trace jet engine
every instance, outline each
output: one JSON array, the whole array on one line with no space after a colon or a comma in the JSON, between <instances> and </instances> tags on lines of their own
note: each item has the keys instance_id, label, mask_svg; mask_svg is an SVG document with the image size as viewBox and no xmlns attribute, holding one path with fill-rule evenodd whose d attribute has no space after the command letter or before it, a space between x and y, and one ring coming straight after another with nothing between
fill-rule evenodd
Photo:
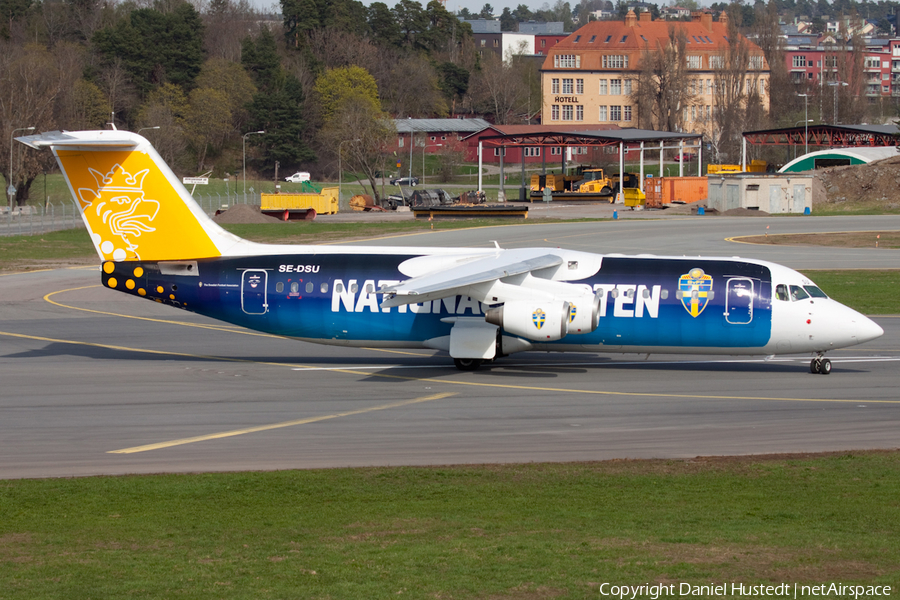
<instances>
[{"instance_id":1,"label":"jet engine","mask_svg":"<svg viewBox=\"0 0 900 600\"><path fill-rule=\"evenodd\" d=\"M488 309L485 318L487 322L502 327L506 332L536 341L555 341L564 337L569 332L570 322L571 306L569 302L556 300L547 302L523 301L510 301L501 306Z\"/></svg>"},{"instance_id":2,"label":"jet engine","mask_svg":"<svg viewBox=\"0 0 900 600\"><path fill-rule=\"evenodd\" d=\"M601 298L599 294L587 293L577 299L573 299L570 303L571 310L569 320L568 333L577 334L584 334L592 332L599 326Z\"/></svg>"}]
</instances>

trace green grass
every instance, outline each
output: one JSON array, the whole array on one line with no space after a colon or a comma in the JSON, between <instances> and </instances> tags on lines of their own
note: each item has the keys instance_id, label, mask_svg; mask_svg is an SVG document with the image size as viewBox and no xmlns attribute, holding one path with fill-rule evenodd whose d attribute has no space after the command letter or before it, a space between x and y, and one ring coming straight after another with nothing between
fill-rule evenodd
<instances>
[{"instance_id":1,"label":"green grass","mask_svg":"<svg viewBox=\"0 0 900 600\"><path fill-rule=\"evenodd\" d=\"M0 236L0 270L23 270L27 268L40 268L45 263L58 264L65 261L89 259L97 256L86 230L82 228L78 228L28 236Z\"/></svg>"},{"instance_id":2,"label":"green grass","mask_svg":"<svg viewBox=\"0 0 900 600\"><path fill-rule=\"evenodd\" d=\"M797 459L737 459L411 468L388 468L7 481L0 486L0 597L5 599L80 598L360 598L597 598L599 583L691 582L804 583L900 584L900 452L877 452Z\"/></svg>"},{"instance_id":3,"label":"green grass","mask_svg":"<svg viewBox=\"0 0 900 600\"><path fill-rule=\"evenodd\" d=\"M832 298L865 314L900 314L900 270L808 270L804 273Z\"/></svg>"}]
</instances>

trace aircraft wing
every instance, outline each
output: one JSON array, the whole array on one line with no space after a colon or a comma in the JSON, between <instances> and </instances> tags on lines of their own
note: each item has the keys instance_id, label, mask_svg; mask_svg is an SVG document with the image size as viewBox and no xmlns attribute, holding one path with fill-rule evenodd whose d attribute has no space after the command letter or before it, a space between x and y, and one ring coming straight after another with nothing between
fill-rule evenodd
<instances>
[{"instance_id":1,"label":"aircraft wing","mask_svg":"<svg viewBox=\"0 0 900 600\"><path fill-rule=\"evenodd\" d=\"M479 293L479 288L487 290L492 283L511 277L528 274L534 271L561 266L564 258L555 254L547 254L521 259L511 258L501 255L493 257L487 257L438 271L411 278L399 284L380 289L385 295L381 307L386 308L427 301L457 295L470 296L483 302L487 299ZM503 297L495 300L502 302Z\"/></svg>"}]
</instances>

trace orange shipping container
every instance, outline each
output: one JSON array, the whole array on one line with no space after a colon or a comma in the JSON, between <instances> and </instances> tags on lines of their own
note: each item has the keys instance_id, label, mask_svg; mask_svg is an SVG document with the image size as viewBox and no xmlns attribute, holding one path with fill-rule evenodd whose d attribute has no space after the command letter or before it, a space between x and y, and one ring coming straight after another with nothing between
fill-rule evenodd
<instances>
[{"instance_id":1,"label":"orange shipping container","mask_svg":"<svg viewBox=\"0 0 900 600\"><path fill-rule=\"evenodd\" d=\"M704 176L699 177L668 177L647 179L645 183L645 191L647 195L646 207L660 207L675 202L691 203L708 197L708 179Z\"/></svg>"}]
</instances>

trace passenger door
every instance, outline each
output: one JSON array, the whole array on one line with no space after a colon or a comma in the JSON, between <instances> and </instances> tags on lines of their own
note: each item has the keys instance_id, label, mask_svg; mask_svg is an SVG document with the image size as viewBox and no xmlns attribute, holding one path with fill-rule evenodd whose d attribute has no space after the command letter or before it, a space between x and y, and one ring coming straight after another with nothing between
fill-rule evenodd
<instances>
[{"instance_id":1,"label":"passenger door","mask_svg":"<svg viewBox=\"0 0 900 600\"><path fill-rule=\"evenodd\" d=\"M267 283L267 271L261 270L247 270L242 273L242 293L241 297L242 301L242 309L246 314L257 315L265 314L268 308L266 291Z\"/></svg>"},{"instance_id":2,"label":"passenger door","mask_svg":"<svg viewBox=\"0 0 900 600\"><path fill-rule=\"evenodd\" d=\"M726 303L724 315L727 323L732 324L749 324L753 318L754 286L753 280L746 278L732 278L727 281L726 288Z\"/></svg>"}]
</instances>

